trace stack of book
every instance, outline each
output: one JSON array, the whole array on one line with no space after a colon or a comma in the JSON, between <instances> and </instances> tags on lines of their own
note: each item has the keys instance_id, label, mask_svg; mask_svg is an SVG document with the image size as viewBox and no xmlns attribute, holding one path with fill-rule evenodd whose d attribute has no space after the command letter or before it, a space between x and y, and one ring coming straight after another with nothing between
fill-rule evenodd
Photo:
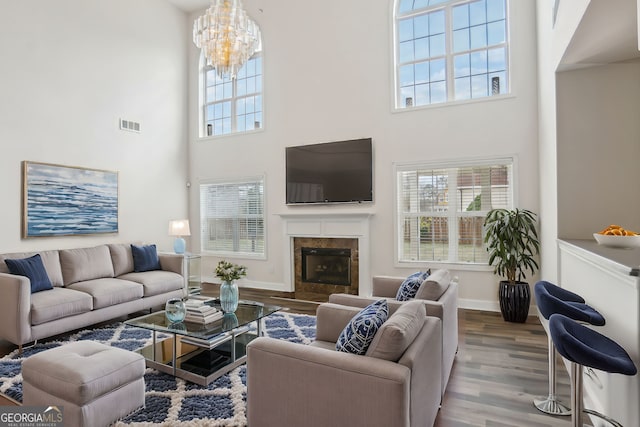
<instances>
[{"instance_id":1,"label":"stack of book","mask_svg":"<svg viewBox=\"0 0 640 427\"><path fill-rule=\"evenodd\" d=\"M187 310L186 314L185 321L194 323L205 324L221 319L224 316L222 311L210 305L205 304L205 301L188 299L185 304Z\"/></svg>"}]
</instances>

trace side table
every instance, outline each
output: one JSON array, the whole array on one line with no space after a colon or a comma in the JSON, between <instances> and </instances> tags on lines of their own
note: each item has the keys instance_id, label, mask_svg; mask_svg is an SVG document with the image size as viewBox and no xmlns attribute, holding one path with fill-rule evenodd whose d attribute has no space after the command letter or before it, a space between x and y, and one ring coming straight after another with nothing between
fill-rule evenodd
<instances>
[{"instance_id":1,"label":"side table","mask_svg":"<svg viewBox=\"0 0 640 427\"><path fill-rule=\"evenodd\" d=\"M183 269L185 276L185 288L188 295L193 295L200 294L202 286L201 275L201 254L185 253L183 260Z\"/></svg>"},{"instance_id":2,"label":"side table","mask_svg":"<svg viewBox=\"0 0 640 427\"><path fill-rule=\"evenodd\" d=\"M159 252L163 254L181 255L183 259L182 271L184 278L184 283L185 295L195 295L200 294L202 285L201 276L201 255L194 253L175 254L175 252L167 251Z\"/></svg>"}]
</instances>

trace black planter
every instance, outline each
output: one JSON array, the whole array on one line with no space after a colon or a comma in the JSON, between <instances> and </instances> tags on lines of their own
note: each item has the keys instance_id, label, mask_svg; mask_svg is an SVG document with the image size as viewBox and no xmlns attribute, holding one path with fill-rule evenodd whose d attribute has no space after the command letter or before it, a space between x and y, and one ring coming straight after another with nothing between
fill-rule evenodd
<instances>
[{"instance_id":1,"label":"black planter","mask_svg":"<svg viewBox=\"0 0 640 427\"><path fill-rule=\"evenodd\" d=\"M526 282L517 282L513 285L508 281L501 281L499 287L499 300L501 312L504 320L511 322L524 323L527 319L531 297L529 284Z\"/></svg>"}]
</instances>

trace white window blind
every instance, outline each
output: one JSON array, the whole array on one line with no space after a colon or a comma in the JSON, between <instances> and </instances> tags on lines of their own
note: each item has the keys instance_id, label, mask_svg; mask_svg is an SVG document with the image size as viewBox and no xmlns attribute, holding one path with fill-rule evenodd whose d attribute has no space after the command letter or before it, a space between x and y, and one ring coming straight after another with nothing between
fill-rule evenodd
<instances>
[{"instance_id":1,"label":"white window blind","mask_svg":"<svg viewBox=\"0 0 640 427\"><path fill-rule=\"evenodd\" d=\"M264 177L228 182L204 183L200 185L201 237L201 251L205 253L232 254L241 254L255 256L265 256L264 201Z\"/></svg>"},{"instance_id":2,"label":"white window blind","mask_svg":"<svg viewBox=\"0 0 640 427\"><path fill-rule=\"evenodd\" d=\"M486 264L488 257L483 243L482 228L486 213L493 208L512 208L512 159L505 159L483 164L434 166L430 165L408 165L396 167L397 193L397 227L398 261L403 262L433 261L440 262Z\"/></svg>"}]
</instances>

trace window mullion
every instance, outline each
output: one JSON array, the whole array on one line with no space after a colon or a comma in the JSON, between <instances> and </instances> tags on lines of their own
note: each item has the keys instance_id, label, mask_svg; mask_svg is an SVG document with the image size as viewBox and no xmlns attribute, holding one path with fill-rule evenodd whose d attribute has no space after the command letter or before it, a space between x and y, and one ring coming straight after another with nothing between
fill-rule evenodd
<instances>
[{"instance_id":1,"label":"window mullion","mask_svg":"<svg viewBox=\"0 0 640 427\"><path fill-rule=\"evenodd\" d=\"M458 169L450 169L448 177L449 206L448 213L448 228L449 250L449 261L458 261L458 239L459 229L458 212L460 208L460 204L458 194Z\"/></svg>"},{"instance_id":2,"label":"window mullion","mask_svg":"<svg viewBox=\"0 0 640 427\"><path fill-rule=\"evenodd\" d=\"M231 111L231 125L232 133L238 132L237 131L237 121L236 117L237 117L236 113L237 97L237 79L233 79L232 82L232 86Z\"/></svg>"},{"instance_id":3,"label":"window mullion","mask_svg":"<svg viewBox=\"0 0 640 427\"><path fill-rule=\"evenodd\" d=\"M454 77L453 32L453 24L452 9L451 5L447 5L445 12L446 16L445 23L445 33L446 41L445 39L446 57L446 76L447 101L454 101Z\"/></svg>"}]
</instances>

